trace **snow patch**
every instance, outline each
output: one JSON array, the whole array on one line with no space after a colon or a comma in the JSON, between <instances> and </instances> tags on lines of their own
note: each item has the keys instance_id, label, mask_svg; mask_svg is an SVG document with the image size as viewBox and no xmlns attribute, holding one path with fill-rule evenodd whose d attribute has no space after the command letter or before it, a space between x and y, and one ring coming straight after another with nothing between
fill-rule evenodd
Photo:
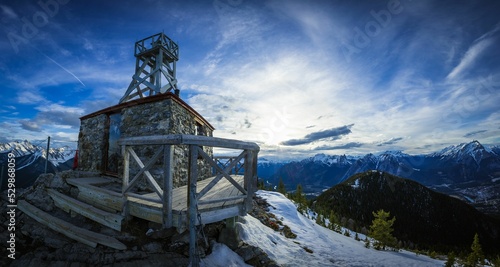
<instances>
[{"instance_id":1,"label":"snow patch","mask_svg":"<svg viewBox=\"0 0 500 267\"><path fill-rule=\"evenodd\" d=\"M359 188L359 179L360 178L356 179L353 185L350 186L353 188Z\"/></svg>"},{"instance_id":2,"label":"snow patch","mask_svg":"<svg viewBox=\"0 0 500 267\"><path fill-rule=\"evenodd\" d=\"M268 255L280 265L287 266L410 266L444 266L444 261L436 260L422 255L418 256L411 252L403 251L399 252L385 251L379 251L365 248L363 242L334 232L315 223L298 212L295 205L280 193L259 190L256 195L264 198L271 206L270 212L281 218L284 224L288 225L297 236L297 239L287 239L279 233L263 225L256 219L249 215L245 216L241 222L237 223L238 230L243 241L251 245L259 247L265 251ZM312 251L312 253L307 252L306 249Z\"/></svg>"},{"instance_id":3,"label":"snow patch","mask_svg":"<svg viewBox=\"0 0 500 267\"><path fill-rule=\"evenodd\" d=\"M205 258L201 259L200 266L203 267L241 267L239 266L246 267L252 267L249 265L247 265L241 257L225 245L217 242L212 242L212 253Z\"/></svg>"}]
</instances>

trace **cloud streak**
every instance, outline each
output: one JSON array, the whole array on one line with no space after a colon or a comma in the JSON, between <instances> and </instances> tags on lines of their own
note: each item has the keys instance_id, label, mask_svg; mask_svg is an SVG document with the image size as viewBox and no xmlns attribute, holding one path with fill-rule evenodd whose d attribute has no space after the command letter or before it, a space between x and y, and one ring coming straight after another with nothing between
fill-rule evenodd
<instances>
[{"instance_id":1,"label":"cloud streak","mask_svg":"<svg viewBox=\"0 0 500 267\"><path fill-rule=\"evenodd\" d=\"M314 150L344 150L348 149L357 148L364 146L364 144L363 143L355 142L350 142L345 144L339 145L325 145L314 148Z\"/></svg>"},{"instance_id":2,"label":"cloud streak","mask_svg":"<svg viewBox=\"0 0 500 267\"><path fill-rule=\"evenodd\" d=\"M288 146L294 146L307 144L326 139L331 140L336 140L341 138L346 135L351 133L351 127L355 124L347 125L326 130L315 132L308 134L302 138L298 139L292 139L281 142L281 145Z\"/></svg>"}]
</instances>

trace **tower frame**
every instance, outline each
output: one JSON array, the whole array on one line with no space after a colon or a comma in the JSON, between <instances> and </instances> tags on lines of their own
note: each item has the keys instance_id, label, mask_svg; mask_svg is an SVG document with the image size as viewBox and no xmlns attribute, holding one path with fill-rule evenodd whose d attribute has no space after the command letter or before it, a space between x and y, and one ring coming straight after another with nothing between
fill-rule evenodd
<instances>
[{"instance_id":1,"label":"tower frame","mask_svg":"<svg viewBox=\"0 0 500 267\"><path fill-rule=\"evenodd\" d=\"M142 98L158 94L162 94L173 90L178 94L176 74L176 63L179 58L179 46L167 36L163 33L159 33L143 39L136 42L134 54L136 61L135 73L129 86L123 97L120 99L119 103L126 102L138 98Z\"/></svg>"}]
</instances>

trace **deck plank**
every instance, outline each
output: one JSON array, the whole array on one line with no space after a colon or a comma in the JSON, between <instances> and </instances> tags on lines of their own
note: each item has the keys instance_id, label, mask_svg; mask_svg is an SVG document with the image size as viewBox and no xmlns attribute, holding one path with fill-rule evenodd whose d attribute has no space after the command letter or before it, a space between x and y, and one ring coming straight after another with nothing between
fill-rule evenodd
<instances>
[{"instance_id":1,"label":"deck plank","mask_svg":"<svg viewBox=\"0 0 500 267\"><path fill-rule=\"evenodd\" d=\"M88 178L83 178L67 179L70 184L77 186L80 190L79 198L93 205L103 208L110 205L116 210L120 211L123 203L123 198L121 198L121 192L117 192L101 187L104 184L115 182L114 180L104 177L92 177ZM132 216L141 218L155 222L162 223L162 205L159 196L154 192L140 195L130 194L125 198L129 201L130 213ZM204 223L212 222L224 219L228 216L236 216L242 213L244 201L243 199L238 199L205 204L201 204L198 208ZM187 213L188 209L187 202L188 198L187 185L172 189L172 210L174 214L174 219L173 226L182 229L186 227L187 221ZM239 190L225 178L222 178L216 185L201 198L201 200L211 200L243 195L243 193ZM197 191L198 193L216 177L211 177L197 182ZM232 175L232 177L237 183L243 187L244 183L244 175ZM151 198L151 200L143 199L141 197Z\"/></svg>"}]
</instances>

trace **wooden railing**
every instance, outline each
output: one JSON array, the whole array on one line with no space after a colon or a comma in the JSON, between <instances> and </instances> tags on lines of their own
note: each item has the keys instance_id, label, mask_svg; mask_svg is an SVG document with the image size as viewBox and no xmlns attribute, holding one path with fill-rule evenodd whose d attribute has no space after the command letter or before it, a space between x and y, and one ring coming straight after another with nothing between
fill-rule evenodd
<instances>
[{"instance_id":1,"label":"wooden railing","mask_svg":"<svg viewBox=\"0 0 500 267\"><path fill-rule=\"evenodd\" d=\"M163 224L165 228L173 227L172 201L174 158L174 145L183 145L188 146L189 153L188 166L188 207L189 225L196 225L197 205L209 204L234 200L243 199L246 212L251 208L253 194L256 189L257 169L257 155L260 149L258 145L254 143L235 140L193 135L161 135L156 136L144 136L123 138L117 143L122 146L123 164L122 196L130 195L150 201L156 201L162 204L163 212ZM236 196L222 197L217 199L199 200L224 178L242 193ZM198 169L198 161L200 157L213 168L215 178L197 193ZM222 165L203 150L204 146L242 151L239 155L227 160L227 165ZM145 197L131 193L131 189L136 186L141 179L145 180L157 194L160 200ZM157 147L152 157L144 163L134 150L133 146L144 146ZM163 185L159 185L150 172L150 170L163 155ZM231 175L238 174L243 169L244 183L242 187ZM131 179L130 175L131 164L137 164L140 169Z\"/></svg>"},{"instance_id":2,"label":"wooden railing","mask_svg":"<svg viewBox=\"0 0 500 267\"><path fill-rule=\"evenodd\" d=\"M235 167L230 168L229 173L232 174L241 174L244 169L244 163L241 159L241 157L238 161L238 156L214 156L213 158L216 163L220 166L224 168L228 167L231 163L233 165L230 165ZM217 169L213 168L213 172L215 173Z\"/></svg>"}]
</instances>

